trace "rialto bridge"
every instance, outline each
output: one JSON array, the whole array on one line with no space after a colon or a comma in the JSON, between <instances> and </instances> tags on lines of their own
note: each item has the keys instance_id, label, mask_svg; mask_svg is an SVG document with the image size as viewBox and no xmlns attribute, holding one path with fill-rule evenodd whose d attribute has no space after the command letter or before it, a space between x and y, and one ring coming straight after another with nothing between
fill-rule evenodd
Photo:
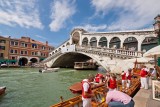
<instances>
[{"instance_id":1,"label":"rialto bridge","mask_svg":"<svg viewBox=\"0 0 160 107\"><path fill-rule=\"evenodd\" d=\"M143 53L157 45L157 38L153 30L152 29L148 30L142 30L128 31L108 32L93 32L95 33L85 31L84 29L74 29L70 34L70 38L63 43L58 47L50 53L49 57L45 59L42 63L42 64L46 63L49 67L73 67L75 62L93 60L91 61L96 61L97 63L107 69L107 66L115 66L116 64L117 63L123 59L127 59L137 57L142 57Z\"/></svg>"}]
</instances>

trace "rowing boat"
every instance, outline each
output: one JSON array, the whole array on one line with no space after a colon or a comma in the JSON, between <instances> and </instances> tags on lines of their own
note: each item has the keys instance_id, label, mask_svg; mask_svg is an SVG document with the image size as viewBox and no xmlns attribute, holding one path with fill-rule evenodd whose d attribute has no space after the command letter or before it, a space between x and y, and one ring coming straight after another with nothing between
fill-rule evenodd
<instances>
[{"instance_id":1,"label":"rowing boat","mask_svg":"<svg viewBox=\"0 0 160 107\"><path fill-rule=\"evenodd\" d=\"M105 85L103 85L94 89L93 90L93 91L95 95L92 99L92 107L103 107L105 103L105 96L106 94L105 89L106 89ZM82 107L82 99L81 97L83 96L79 95L77 96L64 101L61 101L60 103L50 106L51 107ZM126 91L123 92L131 96L132 98L140 88L140 77L136 74L135 73L132 77L131 82L132 83L130 88ZM118 83L118 88L116 88L120 91L123 91L122 88L121 80L119 80Z\"/></svg>"}]
</instances>

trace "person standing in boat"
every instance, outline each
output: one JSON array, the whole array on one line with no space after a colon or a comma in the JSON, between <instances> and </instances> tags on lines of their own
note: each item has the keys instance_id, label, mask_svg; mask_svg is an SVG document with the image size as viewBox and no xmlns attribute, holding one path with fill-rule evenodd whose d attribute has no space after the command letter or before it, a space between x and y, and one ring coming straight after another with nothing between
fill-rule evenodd
<instances>
[{"instance_id":1,"label":"person standing in boat","mask_svg":"<svg viewBox=\"0 0 160 107\"><path fill-rule=\"evenodd\" d=\"M90 75L88 79L84 79L82 82L82 95L83 107L92 107L91 104L91 99L94 95L92 92L91 87L91 83L89 82L92 82L94 78L91 76Z\"/></svg>"},{"instance_id":2,"label":"person standing in boat","mask_svg":"<svg viewBox=\"0 0 160 107\"><path fill-rule=\"evenodd\" d=\"M122 80L122 90L124 90L126 81L126 74L123 70L121 74Z\"/></svg>"},{"instance_id":3,"label":"person standing in boat","mask_svg":"<svg viewBox=\"0 0 160 107\"><path fill-rule=\"evenodd\" d=\"M126 85L126 89L128 89L131 85L131 80L132 74L132 70L133 69L129 68L127 73L126 74L126 80L127 78L126 82L127 81Z\"/></svg>"},{"instance_id":4,"label":"person standing in boat","mask_svg":"<svg viewBox=\"0 0 160 107\"><path fill-rule=\"evenodd\" d=\"M116 75L115 74L111 74L110 77L109 81L108 82L108 86L109 90L116 90L117 86Z\"/></svg>"},{"instance_id":5,"label":"person standing in boat","mask_svg":"<svg viewBox=\"0 0 160 107\"><path fill-rule=\"evenodd\" d=\"M147 66L143 66L140 72L141 80L141 87L139 88L143 88L148 89L148 85L147 80L148 73L146 67Z\"/></svg>"}]
</instances>

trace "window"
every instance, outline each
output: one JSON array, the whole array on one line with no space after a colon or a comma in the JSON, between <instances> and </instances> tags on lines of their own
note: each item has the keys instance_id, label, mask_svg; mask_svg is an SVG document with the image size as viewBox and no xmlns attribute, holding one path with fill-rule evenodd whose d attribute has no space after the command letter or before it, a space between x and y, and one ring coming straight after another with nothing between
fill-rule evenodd
<instances>
[{"instance_id":1,"label":"window","mask_svg":"<svg viewBox=\"0 0 160 107\"><path fill-rule=\"evenodd\" d=\"M18 46L18 42L15 42L15 46Z\"/></svg>"},{"instance_id":2,"label":"window","mask_svg":"<svg viewBox=\"0 0 160 107\"><path fill-rule=\"evenodd\" d=\"M13 46L18 46L18 42L16 41L17 42L13 41L12 41L9 43Z\"/></svg>"},{"instance_id":3,"label":"window","mask_svg":"<svg viewBox=\"0 0 160 107\"><path fill-rule=\"evenodd\" d=\"M4 54L2 53L0 53L0 57L4 57Z\"/></svg>"},{"instance_id":4,"label":"window","mask_svg":"<svg viewBox=\"0 0 160 107\"><path fill-rule=\"evenodd\" d=\"M13 57L12 56L12 60L15 60L17 58Z\"/></svg>"},{"instance_id":5,"label":"window","mask_svg":"<svg viewBox=\"0 0 160 107\"><path fill-rule=\"evenodd\" d=\"M46 47L42 46L42 50L45 50L45 48Z\"/></svg>"},{"instance_id":6,"label":"window","mask_svg":"<svg viewBox=\"0 0 160 107\"><path fill-rule=\"evenodd\" d=\"M15 50L16 55L17 54L17 50Z\"/></svg>"},{"instance_id":7,"label":"window","mask_svg":"<svg viewBox=\"0 0 160 107\"><path fill-rule=\"evenodd\" d=\"M22 50L21 52L22 56L24 53Z\"/></svg>"},{"instance_id":8,"label":"window","mask_svg":"<svg viewBox=\"0 0 160 107\"><path fill-rule=\"evenodd\" d=\"M27 44L25 43L21 43L21 47L27 47Z\"/></svg>"},{"instance_id":9,"label":"window","mask_svg":"<svg viewBox=\"0 0 160 107\"><path fill-rule=\"evenodd\" d=\"M14 45L14 41L11 41L10 45L11 44L13 47Z\"/></svg>"},{"instance_id":10,"label":"window","mask_svg":"<svg viewBox=\"0 0 160 107\"><path fill-rule=\"evenodd\" d=\"M27 51L25 51L26 56L27 55Z\"/></svg>"},{"instance_id":11,"label":"window","mask_svg":"<svg viewBox=\"0 0 160 107\"><path fill-rule=\"evenodd\" d=\"M5 50L5 46L0 46L0 50Z\"/></svg>"},{"instance_id":12,"label":"window","mask_svg":"<svg viewBox=\"0 0 160 107\"><path fill-rule=\"evenodd\" d=\"M6 40L0 40L0 43L6 43Z\"/></svg>"},{"instance_id":13,"label":"window","mask_svg":"<svg viewBox=\"0 0 160 107\"><path fill-rule=\"evenodd\" d=\"M13 53L13 50L10 50L10 53Z\"/></svg>"},{"instance_id":14,"label":"window","mask_svg":"<svg viewBox=\"0 0 160 107\"><path fill-rule=\"evenodd\" d=\"M26 47L29 45L25 44L25 48Z\"/></svg>"},{"instance_id":15,"label":"window","mask_svg":"<svg viewBox=\"0 0 160 107\"><path fill-rule=\"evenodd\" d=\"M39 46L36 44L32 44L32 48L37 48Z\"/></svg>"}]
</instances>

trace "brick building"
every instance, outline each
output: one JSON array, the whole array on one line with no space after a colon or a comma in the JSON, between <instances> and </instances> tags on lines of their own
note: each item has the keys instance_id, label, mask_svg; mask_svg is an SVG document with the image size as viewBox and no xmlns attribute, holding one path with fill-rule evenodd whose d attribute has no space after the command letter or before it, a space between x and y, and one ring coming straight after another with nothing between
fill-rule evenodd
<instances>
[{"instance_id":1,"label":"brick building","mask_svg":"<svg viewBox=\"0 0 160 107\"><path fill-rule=\"evenodd\" d=\"M9 54L8 49L9 51L9 38L8 38L1 36L0 37L0 63L8 59L9 58Z\"/></svg>"},{"instance_id":2,"label":"brick building","mask_svg":"<svg viewBox=\"0 0 160 107\"><path fill-rule=\"evenodd\" d=\"M8 57L2 59L8 60L4 62L7 63L5 62L12 63L16 63L23 66L29 64L30 62L34 63L39 62L46 58L47 57L48 57L49 52L53 50L54 48L53 46L49 46L47 40L46 43L43 43L39 41L34 40L29 37L21 37L20 39L16 38L12 38L10 37L6 38L9 42L8 50L7 48L5 51L8 51Z\"/></svg>"}]
</instances>

